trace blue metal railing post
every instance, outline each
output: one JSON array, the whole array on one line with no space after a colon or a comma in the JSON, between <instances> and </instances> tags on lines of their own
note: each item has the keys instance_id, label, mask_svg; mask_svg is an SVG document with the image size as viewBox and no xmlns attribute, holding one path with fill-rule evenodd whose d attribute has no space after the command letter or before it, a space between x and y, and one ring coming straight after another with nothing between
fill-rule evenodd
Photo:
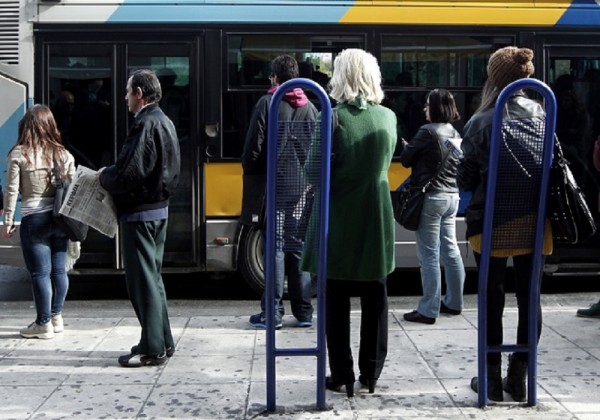
<instances>
[{"instance_id":1,"label":"blue metal railing post","mask_svg":"<svg viewBox=\"0 0 600 420\"><path fill-rule=\"evenodd\" d=\"M528 353L528 406L534 406L537 402L537 358L538 310L540 295L540 281L542 274L542 252L545 228L547 199L553 150L556 115L556 100L550 88L539 80L526 78L515 81L503 89L497 100L493 117L492 134L489 156L486 200L478 283L478 396L479 406L484 407L487 402L487 356L488 352L519 351ZM530 278L530 287L528 325L528 342L527 346L513 345L503 345L491 347L487 345L487 282L491 252L496 187L502 123L506 101L516 92L525 89L534 90L544 96L546 113L542 162L542 174L540 186L541 191L537 208L536 229Z\"/></svg>"},{"instance_id":2,"label":"blue metal railing post","mask_svg":"<svg viewBox=\"0 0 600 420\"><path fill-rule=\"evenodd\" d=\"M331 137L331 105L327 95L320 85L308 79L292 79L281 85L273 95L269 109L267 136L267 178L266 223L265 282L266 330L266 373L267 411L274 411L276 407L276 356L317 356L317 408L326 409L325 392L326 349L325 340L325 290L327 274L327 251L328 231ZM295 348L277 349L275 341L275 318L274 295L276 268L275 254L276 214L276 183L278 128L278 110L285 93L295 88L301 88L309 90L317 96L321 105L321 130L320 194L319 225L319 264L317 276L317 306L318 310L317 325L317 348Z\"/></svg>"}]
</instances>

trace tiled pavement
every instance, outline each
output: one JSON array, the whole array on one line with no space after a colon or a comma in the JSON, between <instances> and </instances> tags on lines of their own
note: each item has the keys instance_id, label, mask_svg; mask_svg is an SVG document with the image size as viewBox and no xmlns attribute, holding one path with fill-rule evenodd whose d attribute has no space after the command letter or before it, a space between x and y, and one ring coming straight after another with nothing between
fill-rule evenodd
<instances>
[{"instance_id":1,"label":"tiled pavement","mask_svg":"<svg viewBox=\"0 0 600 420\"><path fill-rule=\"evenodd\" d=\"M64 310L65 332L50 340L25 340L18 335L18 330L32 321L34 310L31 302L0 302L0 419L31 419L173 418L182 419L249 419L266 417L265 354L265 332L252 330L246 321L259 305L257 301L214 301L179 300L170 302L171 319L177 342L177 353L162 367L127 369L118 366L116 359L138 341L139 327L128 301L68 301ZM598 300L597 294L568 294L564 295L543 295L544 325L539 351L538 386L539 405L531 407L509 401L491 404L485 409L477 408L477 398L468 385L477 368L476 296L466 296L466 310L458 317L442 316L435 325L410 324L401 319L404 312L414 309L418 297L391 297L389 354L375 394L360 392L350 401L342 394L327 392L328 411L316 411L316 362L314 357L278 357L277 410L267 418L278 419L527 419L559 420L574 419L591 420L600 418L600 319L575 318L575 309ZM316 345L315 329L294 329L292 318L285 317L283 329L277 332L277 345L293 347ZM516 309L514 301L508 298L504 337L512 340L515 334ZM357 349L359 312L353 312L353 338Z\"/></svg>"}]
</instances>

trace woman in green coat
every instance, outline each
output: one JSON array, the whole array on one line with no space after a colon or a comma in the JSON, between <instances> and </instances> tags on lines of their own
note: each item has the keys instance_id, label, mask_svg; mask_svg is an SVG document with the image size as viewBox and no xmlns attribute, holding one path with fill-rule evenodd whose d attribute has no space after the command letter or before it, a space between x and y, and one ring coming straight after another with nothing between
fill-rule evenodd
<instances>
[{"instance_id":1,"label":"woman in green coat","mask_svg":"<svg viewBox=\"0 0 600 420\"><path fill-rule=\"evenodd\" d=\"M336 119L332 144L327 280L326 317L327 344L331 374L326 381L327 389L339 391L344 387L348 396L353 396L355 378L350 339L350 296L360 296L362 309L359 359L359 382L372 392L381 373L387 352L388 327L387 322L388 314L386 276L395 269L394 250L394 219L387 174L397 139L396 116L392 111L380 105L384 95L381 88L381 73L375 57L361 49L346 49L335 59L330 94L338 103L334 111ZM309 228L303 258L303 269L316 274L318 261L317 232ZM318 172L320 144L314 141L306 168L308 182ZM313 208L318 211L318 199Z\"/></svg>"}]
</instances>

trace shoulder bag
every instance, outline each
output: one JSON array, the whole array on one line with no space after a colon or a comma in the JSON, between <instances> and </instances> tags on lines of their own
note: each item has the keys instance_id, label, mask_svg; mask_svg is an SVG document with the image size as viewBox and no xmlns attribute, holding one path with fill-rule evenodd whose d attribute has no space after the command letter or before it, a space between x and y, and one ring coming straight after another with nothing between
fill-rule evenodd
<instances>
[{"instance_id":1,"label":"shoulder bag","mask_svg":"<svg viewBox=\"0 0 600 420\"><path fill-rule=\"evenodd\" d=\"M54 159L52 168L54 185L56 187L56 191L53 210L53 217L54 223L58 225L65 233L70 241L80 242L86 239L88 230L88 225L66 216L60 213L60 209L66 197L70 182L63 180L60 175L56 159Z\"/></svg>"},{"instance_id":2,"label":"shoulder bag","mask_svg":"<svg viewBox=\"0 0 600 420\"><path fill-rule=\"evenodd\" d=\"M558 243L577 244L592 236L596 231L596 224L585 199L585 195L578 186L568 165L568 161L564 157L558 139L555 139L554 154L550 177L550 191L547 212L551 221L553 238Z\"/></svg>"},{"instance_id":3,"label":"shoulder bag","mask_svg":"<svg viewBox=\"0 0 600 420\"><path fill-rule=\"evenodd\" d=\"M449 147L445 156L440 164L436 173L426 184L421 187L416 186L412 186L411 178L400 187L398 201L394 213L394 217L397 222L405 228L412 231L418 230L420 218L426 192L432 182L437 178L445 164L451 152Z\"/></svg>"}]
</instances>

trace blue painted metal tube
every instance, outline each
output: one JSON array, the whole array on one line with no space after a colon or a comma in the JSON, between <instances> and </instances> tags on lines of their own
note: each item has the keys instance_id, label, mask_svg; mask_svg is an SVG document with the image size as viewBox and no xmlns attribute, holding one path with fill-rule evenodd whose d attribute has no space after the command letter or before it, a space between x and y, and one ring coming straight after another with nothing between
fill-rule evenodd
<instances>
[{"instance_id":1,"label":"blue painted metal tube","mask_svg":"<svg viewBox=\"0 0 600 420\"><path fill-rule=\"evenodd\" d=\"M538 316L537 309L539 304L540 284L542 273L542 252L545 228L547 200L553 151L556 116L556 100L550 88L538 79L519 79L505 87L497 99L493 117L492 134L489 156L487 185L481 255L478 283L478 394L479 406L485 406L487 402L487 356L488 352L509 351L526 351L528 355L528 406L537 404L537 331ZM524 89L535 90L544 97L546 114L542 163L542 174L536 222L536 233L533 250L532 270L530 276L530 296L528 320L528 345L511 345L487 346L487 279L489 272L489 262L491 255L491 245L496 187L495 178L497 174L502 120L506 102L515 92Z\"/></svg>"},{"instance_id":2,"label":"blue painted metal tube","mask_svg":"<svg viewBox=\"0 0 600 420\"><path fill-rule=\"evenodd\" d=\"M266 373L267 411L274 411L276 407L276 357L284 355L291 356L317 356L317 408L326 409L325 392L326 347L325 340L325 290L327 275L327 252L329 209L330 162L331 148L331 105L327 95L321 86L311 80L298 78L286 82L279 87L273 95L269 109L267 136L267 177L265 274L266 338ZM318 291L317 302L318 311L317 324L317 347L304 349L276 349L275 332L274 293L276 269L275 256L276 210L276 184L278 125L278 110L285 93L295 88L308 89L317 96L321 105L320 210L319 266L317 276L317 287Z\"/></svg>"}]
</instances>

